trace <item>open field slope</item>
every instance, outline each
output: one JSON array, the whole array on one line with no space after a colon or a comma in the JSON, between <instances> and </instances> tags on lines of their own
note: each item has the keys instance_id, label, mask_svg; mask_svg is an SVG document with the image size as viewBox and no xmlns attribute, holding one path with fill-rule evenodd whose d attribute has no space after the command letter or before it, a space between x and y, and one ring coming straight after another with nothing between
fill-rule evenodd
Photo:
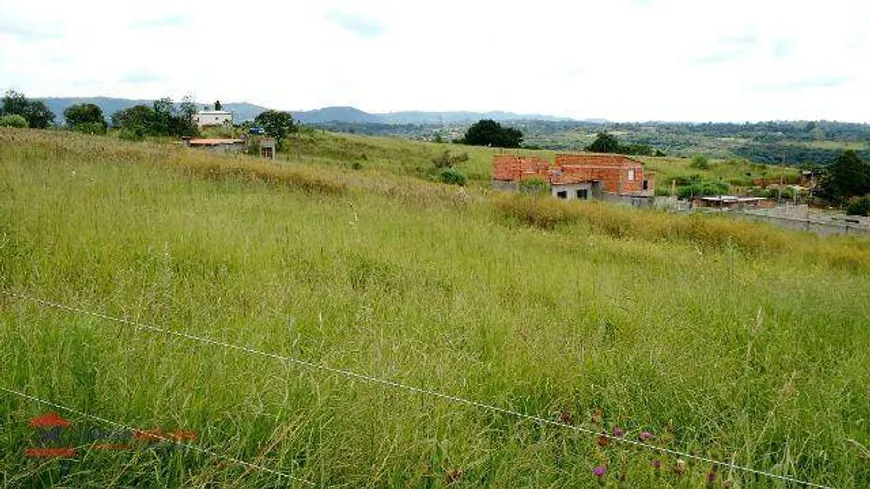
<instances>
[{"instance_id":1,"label":"open field slope","mask_svg":"<svg viewBox=\"0 0 870 489\"><path fill-rule=\"evenodd\" d=\"M632 441L647 430L654 445L836 487L870 487L870 246L858 241L819 238L726 220L495 195L472 189L468 198L399 170L405 159L367 148L363 170L342 168L356 160L326 151L342 144L339 140L305 150L301 163L272 164L243 157L223 158L159 144L130 144L69 134L0 130L0 288L93 311L428 389L592 430L622 428ZM135 428L194 431L195 445L325 487L599 487L592 468L607 466L606 484L614 488L621 473L630 487L703 487L711 465L692 461L683 477L673 473L677 457L618 443L600 446L597 438L562 427L543 426L505 414L391 387L0 295L0 385ZM0 391L0 479L6 486L127 487L309 487L306 483L159 443L132 442L131 450L95 450L83 435L69 443L82 448L71 462L39 461L24 456L24 449L37 442L27 421L49 410L63 414L77 427L112 428ZM775 480L720 467L713 487L793 487ZM347 148L384 147L377 141L348 137ZM650 462L664 461L660 480Z\"/></svg>"},{"instance_id":2,"label":"open field slope","mask_svg":"<svg viewBox=\"0 0 870 489\"><path fill-rule=\"evenodd\" d=\"M393 174L434 179L437 175L434 169L433 160L443 155L446 150L452 155L468 154L469 160L456 166L468 176L473 185L488 186L491 178L492 156L506 152L523 155L534 155L553 161L558 151L521 149L509 150L494 148L414 141L397 138L341 134L309 130L287 140L287 154L282 156L288 161L351 169L355 166ZM637 158L645 163L650 171L656 172L656 189L666 192L670 190L672 180L690 178L694 175L701 179L741 186L750 186L754 181L762 179L777 180L782 172L787 182L796 179L800 173L794 168L778 168L767 165L752 164L744 160L713 160L706 170L691 168L691 159L672 157L642 157Z\"/></svg>"}]
</instances>

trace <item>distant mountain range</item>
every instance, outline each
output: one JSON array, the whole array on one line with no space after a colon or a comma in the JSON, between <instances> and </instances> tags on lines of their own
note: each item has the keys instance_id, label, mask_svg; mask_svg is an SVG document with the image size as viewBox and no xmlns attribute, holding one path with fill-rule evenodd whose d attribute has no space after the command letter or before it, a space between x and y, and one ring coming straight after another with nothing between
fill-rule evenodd
<instances>
[{"instance_id":1,"label":"distant mountain range","mask_svg":"<svg viewBox=\"0 0 870 489\"><path fill-rule=\"evenodd\" d=\"M308 111L290 111L294 118L308 124L313 124L333 122L350 123L413 124L436 124L474 122L481 119L492 119L497 121L518 120L557 121L569 121L573 119L537 114L520 114L500 111L490 112L471 112L465 111L437 112L410 111L386 113L368 113L355 108L346 107L329 107ZM71 105L85 103L91 103L100 107L108 120L114 112L141 104L150 105L154 100L142 100L104 97L53 97L42 99L50 110L55 113L58 122L63 122L63 111ZM244 102L224 103L223 109L233 112L236 123L252 120L260 113L270 108ZM197 103L203 108L212 108L210 104Z\"/></svg>"}]
</instances>

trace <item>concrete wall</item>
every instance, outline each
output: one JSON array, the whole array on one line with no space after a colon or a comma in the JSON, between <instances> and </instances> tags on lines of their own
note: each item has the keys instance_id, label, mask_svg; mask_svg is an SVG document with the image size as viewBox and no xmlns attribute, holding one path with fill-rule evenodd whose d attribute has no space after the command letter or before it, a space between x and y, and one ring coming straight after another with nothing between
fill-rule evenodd
<instances>
[{"instance_id":1,"label":"concrete wall","mask_svg":"<svg viewBox=\"0 0 870 489\"><path fill-rule=\"evenodd\" d=\"M551 195L556 198L563 198L567 200L573 200L582 199L578 196L578 192L585 191L585 197L581 200L590 200L594 197L593 192L593 187L592 183L578 183L576 184L555 184L551 186ZM565 197L560 197L559 192L564 192Z\"/></svg>"},{"instance_id":2,"label":"concrete wall","mask_svg":"<svg viewBox=\"0 0 870 489\"><path fill-rule=\"evenodd\" d=\"M214 153L239 153L245 151L245 145L242 143L235 143L233 144L207 145L199 146L194 146L195 149L204 149Z\"/></svg>"},{"instance_id":3,"label":"concrete wall","mask_svg":"<svg viewBox=\"0 0 870 489\"><path fill-rule=\"evenodd\" d=\"M618 195L609 193L605 193L601 195L600 199L605 202L617 204L631 205L632 207L641 208L653 207L655 201L655 197L646 197L634 196Z\"/></svg>"},{"instance_id":4,"label":"concrete wall","mask_svg":"<svg viewBox=\"0 0 870 489\"><path fill-rule=\"evenodd\" d=\"M513 181L491 180L491 188L495 190L508 191L519 191L519 181Z\"/></svg>"},{"instance_id":5,"label":"concrete wall","mask_svg":"<svg viewBox=\"0 0 870 489\"><path fill-rule=\"evenodd\" d=\"M784 217L779 217L748 211L750 212L735 212L730 214L739 218L756 222L764 222L782 228L800 231L810 232L821 236L840 235L870 237L870 230L845 224L841 224L810 220Z\"/></svg>"},{"instance_id":6,"label":"concrete wall","mask_svg":"<svg viewBox=\"0 0 870 489\"><path fill-rule=\"evenodd\" d=\"M232 114L228 112L224 113L220 112L215 113L209 112L201 112L194 115L193 119L196 124L201 127L204 126L212 126L225 124L223 122L228 122L232 123Z\"/></svg>"}]
</instances>

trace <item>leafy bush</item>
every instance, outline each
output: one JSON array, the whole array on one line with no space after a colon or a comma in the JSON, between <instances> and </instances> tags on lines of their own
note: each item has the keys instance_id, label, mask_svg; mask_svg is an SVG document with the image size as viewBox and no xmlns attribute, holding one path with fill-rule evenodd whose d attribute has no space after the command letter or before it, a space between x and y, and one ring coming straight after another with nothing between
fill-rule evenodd
<instances>
[{"instance_id":1,"label":"leafy bush","mask_svg":"<svg viewBox=\"0 0 870 489\"><path fill-rule=\"evenodd\" d=\"M145 134L144 128L125 128L120 130L118 137L123 140L132 141L140 141L144 140Z\"/></svg>"},{"instance_id":2,"label":"leafy bush","mask_svg":"<svg viewBox=\"0 0 870 489\"><path fill-rule=\"evenodd\" d=\"M709 169L709 162L706 156L702 155L695 155L692 160L690 167L697 169L705 170Z\"/></svg>"},{"instance_id":3,"label":"leafy bush","mask_svg":"<svg viewBox=\"0 0 870 489\"><path fill-rule=\"evenodd\" d=\"M87 122L85 123L80 123L74 126L73 125L73 130L79 132L87 134L106 134L106 127L105 123L97 122Z\"/></svg>"},{"instance_id":4,"label":"leafy bush","mask_svg":"<svg viewBox=\"0 0 870 489\"><path fill-rule=\"evenodd\" d=\"M851 198L847 207L847 214L849 215L866 216L870 215L870 194L859 197Z\"/></svg>"},{"instance_id":5,"label":"leafy bush","mask_svg":"<svg viewBox=\"0 0 870 489\"><path fill-rule=\"evenodd\" d=\"M11 114L9 115L0 116L0 127L28 128L28 123L27 119L20 115L16 114Z\"/></svg>"},{"instance_id":6,"label":"leafy bush","mask_svg":"<svg viewBox=\"0 0 870 489\"><path fill-rule=\"evenodd\" d=\"M686 186L682 186L678 188L678 194L679 198L684 199L696 196L714 196L727 194L729 190L729 186L723 182L702 181Z\"/></svg>"},{"instance_id":7,"label":"leafy bush","mask_svg":"<svg viewBox=\"0 0 870 489\"><path fill-rule=\"evenodd\" d=\"M456 164L466 162L469 158L468 153L463 153L456 155L451 154L450 150L445 150L442 155L432 160L436 169L449 168L453 168Z\"/></svg>"},{"instance_id":8,"label":"leafy bush","mask_svg":"<svg viewBox=\"0 0 870 489\"><path fill-rule=\"evenodd\" d=\"M439 174L440 178L443 183L457 185L465 185L467 180L466 175L459 170L454 168L444 168Z\"/></svg>"}]
</instances>

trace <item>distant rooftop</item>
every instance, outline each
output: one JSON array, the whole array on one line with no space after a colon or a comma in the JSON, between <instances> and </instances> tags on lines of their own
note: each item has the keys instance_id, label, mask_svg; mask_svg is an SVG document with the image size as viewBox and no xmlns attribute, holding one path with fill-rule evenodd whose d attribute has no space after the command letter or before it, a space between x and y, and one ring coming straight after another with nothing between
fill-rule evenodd
<instances>
[{"instance_id":1,"label":"distant rooftop","mask_svg":"<svg viewBox=\"0 0 870 489\"><path fill-rule=\"evenodd\" d=\"M204 138L199 139L190 139L188 142L189 145L194 146L212 146L232 144L240 144L246 142L242 139L222 139L216 138L212 139Z\"/></svg>"}]
</instances>

